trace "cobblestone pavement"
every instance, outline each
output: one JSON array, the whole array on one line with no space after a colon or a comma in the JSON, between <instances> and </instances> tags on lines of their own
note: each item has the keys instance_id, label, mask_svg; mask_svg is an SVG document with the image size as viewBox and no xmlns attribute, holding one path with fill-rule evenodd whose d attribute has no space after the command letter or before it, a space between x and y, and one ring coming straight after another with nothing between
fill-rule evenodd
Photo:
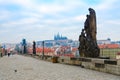
<instances>
[{"instance_id":1,"label":"cobblestone pavement","mask_svg":"<svg viewBox=\"0 0 120 80\"><path fill-rule=\"evenodd\" d=\"M29 57L22 56L20 55L15 55L8 57L9 56L5 56L1 58L0 59L0 80L120 80L120 76L118 76L106 73L94 71L92 70L82 68L78 66L74 66L62 64L58 64L40 60Z\"/></svg>"}]
</instances>

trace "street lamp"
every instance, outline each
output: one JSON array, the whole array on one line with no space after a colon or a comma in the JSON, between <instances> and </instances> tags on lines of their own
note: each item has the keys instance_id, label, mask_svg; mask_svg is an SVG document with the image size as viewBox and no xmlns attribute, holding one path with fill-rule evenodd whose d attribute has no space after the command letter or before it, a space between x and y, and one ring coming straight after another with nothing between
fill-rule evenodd
<instances>
[{"instance_id":1,"label":"street lamp","mask_svg":"<svg viewBox=\"0 0 120 80\"><path fill-rule=\"evenodd\" d=\"M42 60L44 57L44 40L42 43L43 48L42 53Z\"/></svg>"},{"instance_id":2,"label":"street lamp","mask_svg":"<svg viewBox=\"0 0 120 80\"><path fill-rule=\"evenodd\" d=\"M36 54L36 43L37 42L33 41L33 54Z\"/></svg>"}]
</instances>

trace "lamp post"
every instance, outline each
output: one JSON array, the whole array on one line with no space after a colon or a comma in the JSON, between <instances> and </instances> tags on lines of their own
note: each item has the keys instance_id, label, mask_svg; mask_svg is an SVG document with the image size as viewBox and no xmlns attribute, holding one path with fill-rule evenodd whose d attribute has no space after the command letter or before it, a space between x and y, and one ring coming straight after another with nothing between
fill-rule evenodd
<instances>
[{"instance_id":1,"label":"lamp post","mask_svg":"<svg viewBox=\"0 0 120 80\"><path fill-rule=\"evenodd\" d=\"M33 41L33 54L36 54L36 43L37 42Z\"/></svg>"},{"instance_id":2,"label":"lamp post","mask_svg":"<svg viewBox=\"0 0 120 80\"><path fill-rule=\"evenodd\" d=\"M2 53L2 46L0 44L0 56L2 57L3 56Z\"/></svg>"},{"instance_id":3,"label":"lamp post","mask_svg":"<svg viewBox=\"0 0 120 80\"><path fill-rule=\"evenodd\" d=\"M24 39L22 40L23 52L22 50L23 54L27 53L26 44L27 46L26 39Z\"/></svg>"},{"instance_id":4,"label":"lamp post","mask_svg":"<svg viewBox=\"0 0 120 80\"><path fill-rule=\"evenodd\" d=\"M42 60L44 57L44 40L42 43L43 48L42 55Z\"/></svg>"}]
</instances>

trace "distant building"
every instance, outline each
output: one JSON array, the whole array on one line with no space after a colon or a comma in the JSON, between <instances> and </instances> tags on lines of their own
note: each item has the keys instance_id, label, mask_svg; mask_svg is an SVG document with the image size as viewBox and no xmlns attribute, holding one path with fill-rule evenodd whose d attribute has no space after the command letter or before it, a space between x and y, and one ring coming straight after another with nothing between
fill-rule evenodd
<instances>
[{"instance_id":1,"label":"distant building","mask_svg":"<svg viewBox=\"0 0 120 80\"><path fill-rule=\"evenodd\" d=\"M54 40L45 40L44 42L44 46L47 47L53 47L55 45L56 41ZM43 45L43 41L37 41L36 44L37 47L42 47Z\"/></svg>"},{"instance_id":2,"label":"distant building","mask_svg":"<svg viewBox=\"0 0 120 80\"><path fill-rule=\"evenodd\" d=\"M119 44L120 46L120 41L112 41L111 44Z\"/></svg>"},{"instance_id":3,"label":"distant building","mask_svg":"<svg viewBox=\"0 0 120 80\"><path fill-rule=\"evenodd\" d=\"M54 35L54 40L44 40L44 46L47 47L54 47L67 46L73 42L73 41L68 39L67 37L63 36L58 33L57 35ZM37 47L42 47L42 41L37 41L37 43L36 41Z\"/></svg>"},{"instance_id":4,"label":"distant building","mask_svg":"<svg viewBox=\"0 0 120 80\"><path fill-rule=\"evenodd\" d=\"M100 49L106 48L110 48L108 49L112 48L110 49L120 48L120 46L117 44L100 44L98 45Z\"/></svg>"},{"instance_id":5,"label":"distant building","mask_svg":"<svg viewBox=\"0 0 120 80\"><path fill-rule=\"evenodd\" d=\"M109 38L105 40L97 40L98 45L101 44L111 44L111 39Z\"/></svg>"},{"instance_id":6,"label":"distant building","mask_svg":"<svg viewBox=\"0 0 120 80\"><path fill-rule=\"evenodd\" d=\"M105 40L97 40L98 45L105 44L116 44L120 45L120 41L111 41L111 39L109 38Z\"/></svg>"},{"instance_id":7,"label":"distant building","mask_svg":"<svg viewBox=\"0 0 120 80\"><path fill-rule=\"evenodd\" d=\"M64 36L63 36L58 33L58 34L54 36L54 40L67 40L68 38Z\"/></svg>"},{"instance_id":8,"label":"distant building","mask_svg":"<svg viewBox=\"0 0 120 80\"><path fill-rule=\"evenodd\" d=\"M120 48L120 41L111 41L111 39L109 38L105 40L99 40L97 41L99 48Z\"/></svg>"}]
</instances>

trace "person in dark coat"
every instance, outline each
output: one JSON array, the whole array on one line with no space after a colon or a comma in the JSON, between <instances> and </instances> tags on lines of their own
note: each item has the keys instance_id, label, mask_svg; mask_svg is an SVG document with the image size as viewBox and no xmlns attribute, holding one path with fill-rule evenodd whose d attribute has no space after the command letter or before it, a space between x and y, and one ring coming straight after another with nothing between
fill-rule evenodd
<instances>
[{"instance_id":1,"label":"person in dark coat","mask_svg":"<svg viewBox=\"0 0 120 80\"><path fill-rule=\"evenodd\" d=\"M10 53L8 53L8 58L10 55Z\"/></svg>"}]
</instances>

